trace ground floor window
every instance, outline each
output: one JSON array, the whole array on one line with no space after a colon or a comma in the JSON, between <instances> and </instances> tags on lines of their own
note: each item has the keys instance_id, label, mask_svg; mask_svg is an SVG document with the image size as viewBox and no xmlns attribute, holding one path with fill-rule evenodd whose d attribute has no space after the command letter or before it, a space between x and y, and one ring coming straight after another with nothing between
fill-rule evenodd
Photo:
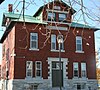
<instances>
[{"instance_id":1,"label":"ground floor window","mask_svg":"<svg viewBox=\"0 0 100 90\"><path fill-rule=\"evenodd\" d=\"M32 77L33 73L33 62L31 61L27 61L26 64L26 77Z\"/></svg>"},{"instance_id":2,"label":"ground floor window","mask_svg":"<svg viewBox=\"0 0 100 90\"><path fill-rule=\"evenodd\" d=\"M38 77L42 77L42 62L40 61L36 61L35 64L35 72L36 70L35 76Z\"/></svg>"}]
</instances>

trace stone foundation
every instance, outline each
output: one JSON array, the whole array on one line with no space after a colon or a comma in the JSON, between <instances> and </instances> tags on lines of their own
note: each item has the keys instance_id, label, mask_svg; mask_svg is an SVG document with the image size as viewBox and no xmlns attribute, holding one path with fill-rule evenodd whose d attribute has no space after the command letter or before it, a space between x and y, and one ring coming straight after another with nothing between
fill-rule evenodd
<instances>
[{"instance_id":1,"label":"stone foundation","mask_svg":"<svg viewBox=\"0 0 100 90\"><path fill-rule=\"evenodd\" d=\"M47 79L40 79L42 80L34 79L27 80L25 79L17 79L15 80L8 80L7 83L8 90L60 90L59 87L52 88L50 85L50 81ZM68 79L66 82L65 88L64 86L62 89L63 90L77 90L77 84L81 84L84 85L83 89L81 90L97 90L97 81L96 80L92 80L91 78L91 80L85 79ZM6 88L5 83L7 82L5 81L1 82L5 84L4 85L2 88Z\"/></svg>"}]
</instances>

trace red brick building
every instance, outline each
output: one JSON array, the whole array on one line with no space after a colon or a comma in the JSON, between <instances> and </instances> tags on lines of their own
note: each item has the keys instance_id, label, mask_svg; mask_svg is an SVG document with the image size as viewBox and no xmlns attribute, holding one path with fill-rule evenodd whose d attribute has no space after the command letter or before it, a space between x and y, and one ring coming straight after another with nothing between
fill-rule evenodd
<instances>
[{"instance_id":1,"label":"red brick building","mask_svg":"<svg viewBox=\"0 0 100 90\"><path fill-rule=\"evenodd\" d=\"M58 87L59 89L60 84L59 82L61 77L62 83L61 81L62 90L97 90L96 69L95 50L94 35L94 31L98 30L97 29L97 28L90 27L90 26L72 22L72 16L76 11L72 8L62 1L58 1L56 0L54 1L49 3L39 8L39 10L32 16L25 15L24 18L22 15L16 14L12 12L6 13L3 14L3 20L2 25L6 27L5 33L3 35L0 42L2 43L2 62L3 90L8 86L8 90L35 90L33 89L40 90L57 90ZM61 45L61 75L60 77L59 70L59 49L57 41L57 36L62 33L64 41Z\"/></svg>"}]
</instances>

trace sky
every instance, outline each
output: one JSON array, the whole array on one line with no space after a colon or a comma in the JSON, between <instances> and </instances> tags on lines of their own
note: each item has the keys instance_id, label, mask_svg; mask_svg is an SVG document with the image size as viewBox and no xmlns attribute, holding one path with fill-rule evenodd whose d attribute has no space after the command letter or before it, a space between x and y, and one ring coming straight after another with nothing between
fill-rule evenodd
<instances>
[{"instance_id":1,"label":"sky","mask_svg":"<svg viewBox=\"0 0 100 90\"><path fill-rule=\"evenodd\" d=\"M22 0L6 0L0 5L0 38L1 38L4 32L4 28L1 26L2 24L2 19L3 13L8 11L8 4L13 4L13 7L14 13L20 13L21 12L22 4L23 6ZM46 3L48 1L53 1L51 0L24 0L26 1L25 6L26 6L25 13L27 15L31 15L31 16L37 11L39 7ZM83 0L84 5L88 8L89 8L90 11L96 13L94 14L99 15L100 13L99 8L98 8L100 5L100 0ZM100 31L96 31L95 34L95 46L97 50L100 48ZM87 19L90 24L90 25L94 26L99 27L100 25L98 22L95 22L89 19ZM0 44L0 62L2 58L2 44ZM75 2L73 5L76 11L77 9L77 12L79 8L78 4L77 6ZM77 20L82 23L83 19L79 19L81 20ZM77 1L79 4L81 0L77 0ZM66 2L69 0L62 0ZM78 15L80 14L77 14L77 17L80 17Z\"/></svg>"}]
</instances>

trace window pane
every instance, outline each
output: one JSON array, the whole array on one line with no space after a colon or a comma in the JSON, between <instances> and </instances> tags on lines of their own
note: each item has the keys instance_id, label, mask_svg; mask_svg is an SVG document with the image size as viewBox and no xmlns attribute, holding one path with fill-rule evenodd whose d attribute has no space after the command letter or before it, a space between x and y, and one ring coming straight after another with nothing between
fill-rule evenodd
<instances>
[{"instance_id":1,"label":"window pane","mask_svg":"<svg viewBox=\"0 0 100 90\"><path fill-rule=\"evenodd\" d=\"M77 44L81 44L81 40L77 40Z\"/></svg>"},{"instance_id":2,"label":"window pane","mask_svg":"<svg viewBox=\"0 0 100 90\"><path fill-rule=\"evenodd\" d=\"M52 43L52 49L56 49L56 44L54 43Z\"/></svg>"},{"instance_id":3,"label":"window pane","mask_svg":"<svg viewBox=\"0 0 100 90\"><path fill-rule=\"evenodd\" d=\"M33 48L37 48L37 42L36 41L32 41L31 44L32 49Z\"/></svg>"},{"instance_id":4,"label":"window pane","mask_svg":"<svg viewBox=\"0 0 100 90\"><path fill-rule=\"evenodd\" d=\"M81 85L79 84L77 84L77 89L80 90L81 90Z\"/></svg>"},{"instance_id":5,"label":"window pane","mask_svg":"<svg viewBox=\"0 0 100 90\"><path fill-rule=\"evenodd\" d=\"M51 20L55 21L55 13L51 12L49 12L48 15L48 21L52 21Z\"/></svg>"},{"instance_id":6,"label":"window pane","mask_svg":"<svg viewBox=\"0 0 100 90\"><path fill-rule=\"evenodd\" d=\"M78 70L74 70L74 76L78 77Z\"/></svg>"},{"instance_id":7,"label":"window pane","mask_svg":"<svg viewBox=\"0 0 100 90\"><path fill-rule=\"evenodd\" d=\"M62 22L66 20L66 14L59 14L59 21L63 21Z\"/></svg>"},{"instance_id":8,"label":"window pane","mask_svg":"<svg viewBox=\"0 0 100 90\"><path fill-rule=\"evenodd\" d=\"M41 77L42 75L42 63L39 61L37 61L36 64L36 76Z\"/></svg>"},{"instance_id":9,"label":"window pane","mask_svg":"<svg viewBox=\"0 0 100 90\"><path fill-rule=\"evenodd\" d=\"M81 75L82 77L86 77L86 63L81 63Z\"/></svg>"},{"instance_id":10,"label":"window pane","mask_svg":"<svg viewBox=\"0 0 100 90\"><path fill-rule=\"evenodd\" d=\"M30 70L27 71L27 76L32 76L32 71Z\"/></svg>"},{"instance_id":11,"label":"window pane","mask_svg":"<svg viewBox=\"0 0 100 90\"><path fill-rule=\"evenodd\" d=\"M36 76L41 76L41 72L42 71L38 70L37 69Z\"/></svg>"},{"instance_id":12,"label":"window pane","mask_svg":"<svg viewBox=\"0 0 100 90\"><path fill-rule=\"evenodd\" d=\"M30 48L36 48L37 50L38 46L38 37L37 33L30 33Z\"/></svg>"},{"instance_id":13,"label":"window pane","mask_svg":"<svg viewBox=\"0 0 100 90\"><path fill-rule=\"evenodd\" d=\"M81 75L82 73L82 77L86 77L86 71L82 71Z\"/></svg>"},{"instance_id":14,"label":"window pane","mask_svg":"<svg viewBox=\"0 0 100 90\"><path fill-rule=\"evenodd\" d=\"M82 47L81 44L77 44L77 51L82 51Z\"/></svg>"},{"instance_id":15,"label":"window pane","mask_svg":"<svg viewBox=\"0 0 100 90\"><path fill-rule=\"evenodd\" d=\"M52 62L52 68L55 69L56 69L56 62Z\"/></svg>"},{"instance_id":16,"label":"window pane","mask_svg":"<svg viewBox=\"0 0 100 90\"><path fill-rule=\"evenodd\" d=\"M51 35L51 49L56 49L56 35Z\"/></svg>"},{"instance_id":17,"label":"window pane","mask_svg":"<svg viewBox=\"0 0 100 90\"><path fill-rule=\"evenodd\" d=\"M36 36L32 36L32 40L36 40L38 38Z\"/></svg>"},{"instance_id":18,"label":"window pane","mask_svg":"<svg viewBox=\"0 0 100 90\"><path fill-rule=\"evenodd\" d=\"M28 76L32 77L32 69L33 65L32 67L32 61L27 61L26 64L26 76L27 76L30 77Z\"/></svg>"},{"instance_id":19,"label":"window pane","mask_svg":"<svg viewBox=\"0 0 100 90\"><path fill-rule=\"evenodd\" d=\"M64 50L64 45L65 44L61 43L61 50Z\"/></svg>"},{"instance_id":20,"label":"window pane","mask_svg":"<svg viewBox=\"0 0 100 90\"><path fill-rule=\"evenodd\" d=\"M76 38L76 51L82 51L82 37L78 36Z\"/></svg>"},{"instance_id":21,"label":"window pane","mask_svg":"<svg viewBox=\"0 0 100 90\"><path fill-rule=\"evenodd\" d=\"M41 63L39 62L37 62L37 69L41 69Z\"/></svg>"},{"instance_id":22,"label":"window pane","mask_svg":"<svg viewBox=\"0 0 100 90\"><path fill-rule=\"evenodd\" d=\"M74 72L73 70L73 75L76 77L78 77L78 63L73 63L73 68Z\"/></svg>"}]
</instances>

